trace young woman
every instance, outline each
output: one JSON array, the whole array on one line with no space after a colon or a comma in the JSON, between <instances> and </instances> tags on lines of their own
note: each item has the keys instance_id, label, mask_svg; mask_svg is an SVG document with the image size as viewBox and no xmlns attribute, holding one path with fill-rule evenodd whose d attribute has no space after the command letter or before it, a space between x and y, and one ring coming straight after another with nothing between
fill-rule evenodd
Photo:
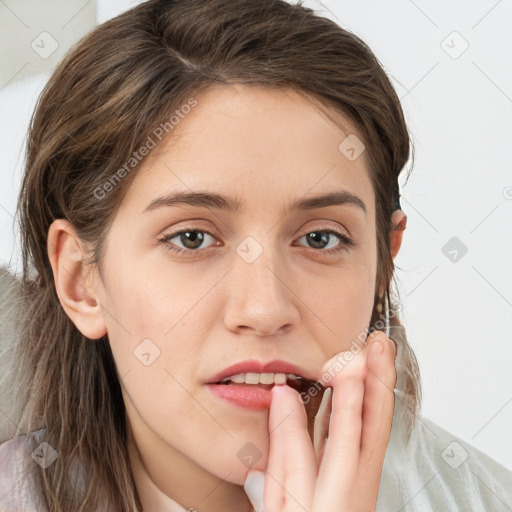
<instances>
[{"instance_id":1,"label":"young woman","mask_svg":"<svg viewBox=\"0 0 512 512\"><path fill-rule=\"evenodd\" d=\"M150 0L99 26L68 54L43 91L31 124L25 173L18 204L24 267L20 281L3 273L4 360L11 364L3 380L13 391L10 415L18 427L0 448L0 510L95 511L275 511L508 510L512 505L512 479L505 469L420 416L420 381L416 361L399 320L399 307L392 289L393 266L407 221L400 208L398 178L410 154L410 142L399 101L377 58L359 38L303 7L278 0Z\"/></svg>"}]
</instances>

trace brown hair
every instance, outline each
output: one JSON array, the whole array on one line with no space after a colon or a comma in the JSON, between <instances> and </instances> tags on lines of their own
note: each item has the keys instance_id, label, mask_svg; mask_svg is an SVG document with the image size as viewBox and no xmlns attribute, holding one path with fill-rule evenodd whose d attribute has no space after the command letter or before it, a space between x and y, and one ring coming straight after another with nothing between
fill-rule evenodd
<instances>
[{"instance_id":1,"label":"brown hair","mask_svg":"<svg viewBox=\"0 0 512 512\"><path fill-rule=\"evenodd\" d=\"M67 316L58 299L46 249L48 229L53 220L64 217L70 221L94 255L89 263L101 263L102 245L114 215L137 169L130 169L106 193L99 194L131 157L175 111L212 84L245 84L292 89L320 101L326 109L338 112L355 124L366 146L365 155L376 195L378 263L375 303L370 325L378 324L386 303L390 304L394 265L390 253L391 215L398 202L398 176L409 158L410 141L399 100L383 68L368 46L353 34L299 4L292 5L283 0L150 0L97 27L71 50L53 74L40 97L31 122L27 148L27 162L18 204L23 260L22 286L27 305L17 342L18 399L25 404L23 418L29 432L37 426L46 428L46 440L60 454L53 464L40 472L43 490L50 511L142 510L131 475L126 445L126 419L119 379L107 338L94 342L84 337ZM405 392L410 426L419 410L421 395L418 365L395 310L390 316L391 336L397 345L397 388ZM85 468L85 488L75 485L70 470L76 457Z\"/></svg>"}]
</instances>

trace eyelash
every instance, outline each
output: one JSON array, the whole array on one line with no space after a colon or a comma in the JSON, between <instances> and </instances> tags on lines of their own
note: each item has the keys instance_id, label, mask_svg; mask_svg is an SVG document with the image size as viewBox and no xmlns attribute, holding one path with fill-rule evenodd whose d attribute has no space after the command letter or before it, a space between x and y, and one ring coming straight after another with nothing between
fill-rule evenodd
<instances>
[{"instance_id":1,"label":"eyelash","mask_svg":"<svg viewBox=\"0 0 512 512\"><path fill-rule=\"evenodd\" d=\"M325 251L325 250L310 248L314 251L327 254L336 254L342 251L347 251L356 245L354 241L349 237L333 229L318 229L307 232L299 238L301 238L312 233L325 233L334 235L340 239L339 247ZM185 253L190 253L199 252L201 249L192 250L194 249L183 249L167 243L172 239L187 232L196 232L203 233L215 238L209 231L192 227L187 227L176 232L165 235L158 240L164 245L165 249L172 253L181 255Z\"/></svg>"}]
</instances>

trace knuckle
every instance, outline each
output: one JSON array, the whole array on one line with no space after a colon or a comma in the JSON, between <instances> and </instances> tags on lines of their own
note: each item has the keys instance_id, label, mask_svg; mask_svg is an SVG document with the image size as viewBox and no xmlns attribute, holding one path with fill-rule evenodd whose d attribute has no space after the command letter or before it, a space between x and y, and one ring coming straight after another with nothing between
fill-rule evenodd
<instances>
[{"instance_id":1,"label":"knuckle","mask_svg":"<svg viewBox=\"0 0 512 512\"><path fill-rule=\"evenodd\" d=\"M340 384L345 386L349 386L354 389L364 381L366 374L366 367L362 364L353 361L352 364L348 365L340 374L339 378Z\"/></svg>"}]
</instances>

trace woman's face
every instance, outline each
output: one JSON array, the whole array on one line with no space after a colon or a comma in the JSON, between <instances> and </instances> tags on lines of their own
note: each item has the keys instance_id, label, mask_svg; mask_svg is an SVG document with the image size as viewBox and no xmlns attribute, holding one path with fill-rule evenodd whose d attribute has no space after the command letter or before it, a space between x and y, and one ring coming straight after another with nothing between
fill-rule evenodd
<instances>
[{"instance_id":1,"label":"woman's face","mask_svg":"<svg viewBox=\"0 0 512 512\"><path fill-rule=\"evenodd\" d=\"M311 376L319 378L322 365L335 354L348 348L369 325L375 291L376 267L375 197L363 154L357 158L342 143L349 134L330 123L320 111L295 92L246 86L217 86L196 97L198 104L175 125L168 141L147 157L129 188L107 236L101 278L96 281L97 297L103 308L105 326L119 372L130 426L147 466L152 466L154 480L162 482L179 461L182 473L203 471L241 486L249 469L243 459L246 450L260 458L255 468L266 469L268 451L268 409L248 409L216 396L205 383L227 367L250 359L265 363L277 359L292 363ZM176 193L214 195L227 198L202 204L172 203L166 199ZM317 196L342 193L355 195L364 206L350 201L326 205L311 200ZM239 212L224 206L238 204ZM184 229L190 234L174 235Z\"/></svg>"}]
</instances>

